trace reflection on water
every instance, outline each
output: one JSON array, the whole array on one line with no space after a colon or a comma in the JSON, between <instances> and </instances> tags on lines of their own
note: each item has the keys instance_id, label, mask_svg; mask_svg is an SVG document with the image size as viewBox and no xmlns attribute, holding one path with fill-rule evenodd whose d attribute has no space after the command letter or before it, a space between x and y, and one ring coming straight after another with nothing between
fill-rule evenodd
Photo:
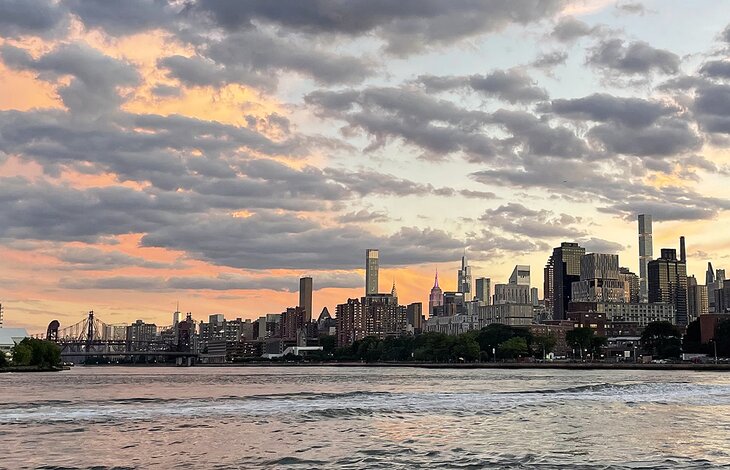
<instances>
[{"instance_id":1,"label":"reflection on water","mask_svg":"<svg viewBox=\"0 0 730 470\"><path fill-rule=\"evenodd\" d=\"M675 371L444 370L385 368L282 367L278 368L78 368L58 374L0 374L0 468L325 468L584 468L730 468L730 375L719 373Z\"/></svg>"}]
</instances>

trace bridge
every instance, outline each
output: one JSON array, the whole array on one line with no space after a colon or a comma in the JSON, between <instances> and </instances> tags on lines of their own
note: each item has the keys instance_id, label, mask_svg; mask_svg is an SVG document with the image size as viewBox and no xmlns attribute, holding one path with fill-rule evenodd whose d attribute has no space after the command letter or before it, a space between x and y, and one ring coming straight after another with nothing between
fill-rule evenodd
<instances>
[{"instance_id":1,"label":"bridge","mask_svg":"<svg viewBox=\"0 0 730 470\"><path fill-rule=\"evenodd\" d=\"M137 329L133 324L130 335L125 327L123 335L94 315L94 311L90 311L87 317L72 325L62 328L58 320L53 320L48 326L45 339L57 343L61 349L61 357L65 359L78 358L123 358L135 360L154 358L176 358L180 364L184 361L189 364L199 355L191 349L191 341L194 325L186 320L181 322L175 327L169 327L162 330L160 335L149 329L149 324Z\"/></svg>"}]
</instances>

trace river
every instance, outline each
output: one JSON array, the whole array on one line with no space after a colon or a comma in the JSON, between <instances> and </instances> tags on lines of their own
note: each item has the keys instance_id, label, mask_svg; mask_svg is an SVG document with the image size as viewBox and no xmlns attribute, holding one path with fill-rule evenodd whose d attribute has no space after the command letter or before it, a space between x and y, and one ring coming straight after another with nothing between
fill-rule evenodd
<instances>
[{"instance_id":1,"label":"river","mask_svg":"<svg viewBox=\"0 0 730 470\"><path fill-rule=\"evenodd\" d=\"M383 368L373 367L231 367L227 368L77 367L62 373L0 374L0 468L182 469L317 468L475 468L534 469L713 468L730 465L730 374L718 372L668 371L605 371Z\"/></svg>"}]
</instances>

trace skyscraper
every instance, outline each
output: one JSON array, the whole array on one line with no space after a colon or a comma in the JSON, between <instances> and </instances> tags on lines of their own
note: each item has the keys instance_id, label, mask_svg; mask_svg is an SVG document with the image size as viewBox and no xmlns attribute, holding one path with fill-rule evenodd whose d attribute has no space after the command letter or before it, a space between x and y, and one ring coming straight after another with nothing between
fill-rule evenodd
<instances>
[{"instance_id":1,"label":"skyscraper","mask_svg":"<svg viewBox=\"0 0 730 470\"><path fill-rule=\"evenodd\" d=\"M647 302L648 298L648 285L647 274L648 264L653 258L652 223L652 219L651 215L640 214L638 218L639 246L639 258L640 298L642 302Z\"/></svg>"},{"instance_id":2,"label":"skyscraper","mask_svg":"<svg viewBox=\"0 0 730 470\"><path fill-rule=\"evenodd\" d=\"M553 311L554 283L554 262L552 254L546 264L544 270L544 276L543 293L546 312L548 318L552 318Z\"/></svg>"},{"instance_id":3,"label":"skyscraper","mask_svg":"<svg viewBox=\"0 0 730 470\"><path fill-rule=\"evenodd\" d=\"M552 256L553 260L553 319L558 320L563 320L567 318L566 315L568 304L570 302L572 283L580 280L580 259L585 253L585 248L581 247L576 243L563 242L560 247L554 248Z\"/></svg>"},{"instance_id":4,"label":"skyscraper","mask_svg":"<svg viewBox=\"0 0 730 470\"><path fill-rule=\"evenodd\" d=\"M677 259L677 254L675 249L661 249L661 257L648 263L648 300L652 303L661 302L670 303L674 305L676 309L676 323L679 325L687 325L688 317L687 300L687 282L686 267L685 263Z\"/></svg>"},{"instance_id":5,"label":"skyscraper","mask_svg":"<svg viewBox=\"0 0 730 470\"><path fill-rule=\"evenodd\" d=\"M712 262L708 262L708 267L706 273L706 285L709 288L710 285L715 282L715 275L713 267L711 263Z\"/></svg>"},{"instance_id":6,"label":"skyscraper","mask_svg":"<svg viewBox=\"0 0 730 470\"><path fill-rule=\"evenodd\" d=\"M366 249L366 278L365 295L373 295L378 293L378 282L379 260L379 251L376 249Z\"/></svg>"},{"instance_id":7,"label":"skyscraper","mask_svg":"<svg viewBox=\"0 0 730 470\"><path fill-rule=\"evenodd\" d=\"M530 266L526 265L516 265L509 279L509 284L524 285L530 286Z\"/></svg>"},{"instance_id":8,"label":"skyscraper","mask_svg":"<svg viewBox=\"0 0 730 470\"><path fill-rule=\"evenodd\" d=\"M312 317L312 298L313 282L311 277L300 277L299 294L299 305L304 311L304 318L305 322L310 322Z\"/></svg>"},{"instance_id":9,"label":"skyscraper","mask_svg":"<svg viewBox=\"0 0 730 470\"><path fill-rule=\"evenodd\" d=\"M624 283L624 289L626 297L626 302L633 303L640 303L640 286L639 277L628 269L624 267L619 267L619 277Z\"/></svg>"},{"instance_id":10,"label":"skyscraper","mask_svg":"<svg viewBox=\"0 0 730 470\"><path fill-rule=\"evenodd\" d=\"M684 236L680 236L680 261L687 263L686 262L686 251L685 238Z\"/></svg>"},{"instance_id":11,"label":"skyscraper","mask_svg":"<svg viewBox=\"0 0 730 470\"><path fill-rule=\"evenodd\" d=\"M434 307L439 307L443 305L443 292L439 286L438 281L438 273L436 270L434 285L430 291L429 302L429 317L434 316Z\"/></svg>"},{"instance_id":12,"label":"skyscraper","mask_svg":"<svg viewBox=\"0 0 730 470\"><path fill-rule=\"evenodd\" d=\"M709 299L707 286L703 285L699 285L695 277L690 275L687 279L688 315L688 323L692 322L701 315L709 313Z\"/></svg>"},{"instance_id":13,"label":"skyscraper","mask_svg":"<svg viewBox=\"0 0 730 470\"><path fill-rule=\"evenodd\" d=\"M626 301L624 280L620 279L618 254L591 253L580 257L580 281L572 283L572 294L571 301L576 302L622 302Z\"/></svg>"},{"instance_id":14,"label":"skyscraper","mask_svg":"<svg viewBox=\"0 0 730 470\"><path fill-rule=\"evenodd\" d=\"M491 305L491 278L477 278L475 282L475 296L476 300L482 302L486 305Z\"/></svg>"},{"instance_id":15,"label":"skyscraper","mask_svg":"<svg viewBox=\"0 0 730 470\"><path fill-rule=\"evenodd\" d=\"M464 300L471 300L472 296L472 285L471 287L472 281L471 268L468 264L465 253L461 261L461 268L458 272L458 281L457 285L458 291L464 294Z\"/></svg>"}]
</instances>

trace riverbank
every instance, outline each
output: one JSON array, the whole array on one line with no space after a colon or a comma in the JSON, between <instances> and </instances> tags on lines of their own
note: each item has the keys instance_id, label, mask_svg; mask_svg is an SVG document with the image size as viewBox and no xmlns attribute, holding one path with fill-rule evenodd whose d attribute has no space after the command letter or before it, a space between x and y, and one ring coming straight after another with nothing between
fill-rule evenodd
<instances>
[{"instance_id":1,"label":"riverbank","mask_svg":"<svg viewBox=\"0 0 730 470\"><path fill-rule=\"evenodd\" d=\"M344 367L402 367L436 369L560 369L583 370L686 370L709 371L730 371L730 364L716 364L672 363L662 364L581 362L550 362L538 363L530 362L520 363L516 362L478 363L455 363L379 362L372 363L358 362L325 362L315 363L293 362L257 362L255 363L198 364L194 367Z\"/></svg>"},{"instance_id":2,"label":"riverbank","mask_svg":"<svg viewBox=\"0 0 730 470\"><path fill-rule=\"evenodd\" d=\"M69 370L69 367L49 367L27 366L12 366L8 367L0 368L0 373L18 373L41 372L59 372L65 370Z\"/></svg>"}]
</instances>

